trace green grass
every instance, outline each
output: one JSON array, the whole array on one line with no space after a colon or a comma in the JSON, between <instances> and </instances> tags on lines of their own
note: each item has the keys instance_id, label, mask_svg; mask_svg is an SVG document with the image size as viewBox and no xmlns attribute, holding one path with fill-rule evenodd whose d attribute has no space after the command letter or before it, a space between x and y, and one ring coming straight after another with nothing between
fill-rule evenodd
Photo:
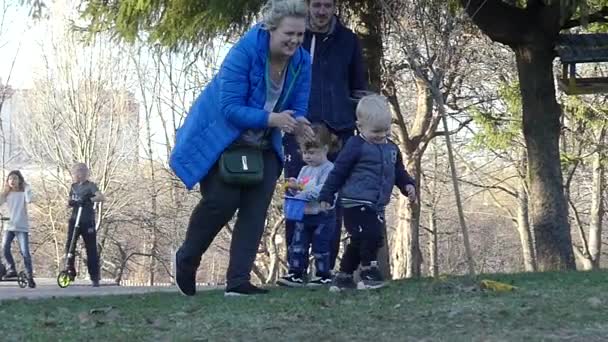
<instances>
[{"instance_id":1,"label":"green grass","mask_svg":"<svg viewBox=\"0 0 608 342\"><path fill-rule=\"evenodd\" d=\"M335 294L325 290L289 289L276 289L266 296L233 298L224 298L221 291L202 292L191 299L177 294L156 294L85 298L3 301L0 305L0 341L278 341L420 341L529 341L546 340L599 341L608 339L608 272L556 273L504 275L490 275L483 278L508 282L518 287L515 292L499 293L479 290L477 281L465 278L449 278L443 282L428 279L393 282L386 289Z\"/></svg>"}]
</instances>

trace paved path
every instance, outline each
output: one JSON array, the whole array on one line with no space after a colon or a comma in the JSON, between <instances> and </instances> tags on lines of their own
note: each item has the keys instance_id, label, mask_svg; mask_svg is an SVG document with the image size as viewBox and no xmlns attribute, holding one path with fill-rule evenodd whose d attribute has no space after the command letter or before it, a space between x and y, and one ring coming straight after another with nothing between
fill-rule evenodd
<instances>
[{"instance_id":1,"label":"paved path","mask_svg":"<svg viewBox=\"0 0 608 342\"><path fill-rule=\"evenodd\" d=\"M90 281L82 281L78 280L67 288L62 289L57 286L55 279L45 278L36 279L37 288L33 289L26 288L24 289L19 288L16 282L10 282L0 281L0 300L26 298L30 299L63 297L86 296L118 295L123 294L135 294L155 292L178 292L175 286L165 287L148 287L116 286L115 284L102 282L101 286L97 288L90 286Z\"/></svg>"}]
</instances>

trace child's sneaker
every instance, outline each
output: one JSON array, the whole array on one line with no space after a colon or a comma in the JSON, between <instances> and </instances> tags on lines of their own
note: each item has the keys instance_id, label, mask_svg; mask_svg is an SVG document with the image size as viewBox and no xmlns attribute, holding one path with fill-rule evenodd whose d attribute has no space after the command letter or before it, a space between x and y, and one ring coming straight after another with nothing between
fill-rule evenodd
<instances>
[{"instance_id":1,"label":"child's sneaker","mask_svg":"<svg viewBox=\"0 0 608 342\"><path fill-rule=\"evenodd\" d=\"M353 279L353 278L352 274L348 274L339 272L335 277L331 286L330 287L330 292L339 292L345 290L349 290L358 288Z\"/></svg>"},{"instance_id":2,"label":"child's sneaker","mask_svg":"<svg viewBox=\"0 0 608 342\"><path fill-rule=\"evenodd\" d=\"M378 266L377 267L377 262L372 262L370 266L366 267L362 267L360 273L360 280L357 285L357 289L361 290L372 289L377 289L385 286L386 284L383 278Z\"/></svg>"},{"instance_id":3,"label":"child's sneaker","mask_svg":"<svg viewBox=\"0 0 608 342\"><path fill-rule=\"evenodd\" d=\"M333 282L331 277L315 277L309 282L308 282L307 286L312 287L317 287L322 286L331 285L332 283Z\"/></svg>"},{"instance_id":4,"label":"child's sneaker","mask_svg":"<svg viewBox=\"0 0 608 342\"><path fill-rule=\"evenodd\" d=\"M294 287L301 287L305 285L303 280L302 277L292 273L290 273L282 277L277 280L277 284L281 286Z\"/></svg>"},{"instance_id":5,"label":"child's sneaker","mask_svg":"<svg viewBox=\"0 0 608 342\"><path fill-rule=\"evenodd\" d=\"M68 276L70 280L70 281L74 281L76 276L76 272L75 269L68 269L67 272Z\"/></svg>"},{"instance_id":6,"label":"child's sneaker","mask_svg":"<svg viewBox=\"0 0 608 342\"><path fill-rule=\"evenodd\" d=\"M34 280L33 276L28 276L27 279L27 286L30 288L35 288L36 286L36 284Z\"/></svg>"}]
</instances>

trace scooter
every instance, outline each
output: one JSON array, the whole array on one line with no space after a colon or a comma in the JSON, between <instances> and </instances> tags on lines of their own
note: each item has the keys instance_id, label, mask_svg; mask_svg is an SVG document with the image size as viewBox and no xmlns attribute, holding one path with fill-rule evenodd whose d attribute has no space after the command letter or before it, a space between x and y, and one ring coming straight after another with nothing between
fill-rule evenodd
<instances>
[{"instance_id":1,"label":"scooter","mask_svg":"<svg viewBox=\"0 0 608 342\"><path fill-rule=\"evenodd\" d=\"M75 224L70 240L69 248L65 257L65 265L64 269L58 274L57 279L57 283L60 288L66 288L74 282L75 278L75 272L70 272L68 263L69 259L73 257L75 252L76 245L77 239L77 235L80 229L80 221L83 208L81 204L78 208Z\"/></svg>"},{"instance_id":2,"label":"scooter","mask_svg":"<svg viewBox=\"0 0 608 342\"><path fill-rule=\"evenodd\" d=\"M24 271L20 271L16 276L12 277L6 277L7 271L4 265L0 262L0 282L16 282L20 288L27 288L27 276ZM5 222L10 221L10 218L4 216L0 216L0 220L3 233L4 231L4 226Z\"/></svg>"}]
</instances>

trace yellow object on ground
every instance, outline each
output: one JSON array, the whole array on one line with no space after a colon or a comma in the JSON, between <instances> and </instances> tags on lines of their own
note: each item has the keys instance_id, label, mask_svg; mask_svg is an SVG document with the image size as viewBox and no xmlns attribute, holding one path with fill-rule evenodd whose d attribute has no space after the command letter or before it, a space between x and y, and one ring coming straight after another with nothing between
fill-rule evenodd
<instances>
[{"instance_id":1,"label":"yellow object on ground","mask_svg":"<svg viewBox=\"0 0 608 342\"><path fill-rule=\"evenodd\" d=\"M481 280L481 286L479 286L483 289L486 289L498 292L509 292L517 289L518 288L509 284L503 283L496 281L485 279L486 280Z\"/></svg>"}]
</instances>

